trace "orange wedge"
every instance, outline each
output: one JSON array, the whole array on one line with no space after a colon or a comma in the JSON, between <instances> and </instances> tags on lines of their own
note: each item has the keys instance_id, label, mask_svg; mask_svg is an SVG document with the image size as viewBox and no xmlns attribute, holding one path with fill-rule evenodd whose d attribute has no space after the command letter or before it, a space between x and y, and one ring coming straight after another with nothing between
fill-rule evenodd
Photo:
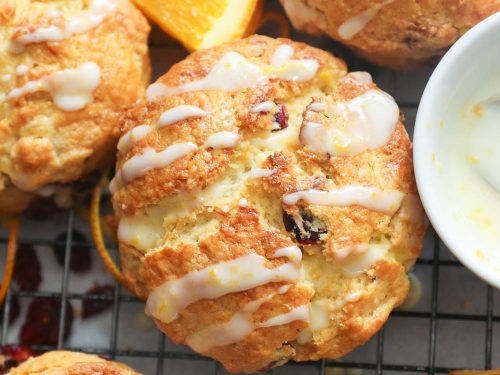
<instances>
[{"instance_id":1,"label":"orange wedge","mask_svg":"<svg viewBox=\"0 0 500 375\"><path fill-rule=\"evenodd\" d=\"M259 25L262 14L263 0L137 0L133 0L146 16L156 23L167 33L179 41L189 50L197 50L237 39L254 33Z\"/></svg>"}]
</instances>

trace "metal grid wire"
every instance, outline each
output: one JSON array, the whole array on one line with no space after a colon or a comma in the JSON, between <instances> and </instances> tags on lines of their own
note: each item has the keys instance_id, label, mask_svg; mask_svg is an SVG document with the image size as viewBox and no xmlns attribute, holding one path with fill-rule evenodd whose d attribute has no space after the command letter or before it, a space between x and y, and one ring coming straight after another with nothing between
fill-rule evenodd
<instances>
[{"instance_id":1,"label":"metal grid wire","mask_svg":"<svg viewBox=\"0 0 500 375\"><path fill-rule=\"evenodd\" d=\"M392 316L404 318L414 318L423 319L428 322L429 335L428 346L428 362L424 365L405 365L391 364L384 361L384 332L383 328L377 335L376 342L376 362L341 362L326 360L299 364L306 366L312 366L316 368L317 374L324 375L329 367L365 369L372 370L378 375L386 371L416 372L432 374L449 372L453 368L435 367L436 353L436 334L438 320L470 321L483 322L485 331L484 356L484 368L489 369L492 365L493 322L500 322L500 316L493 316L493 291L492 287L487 286L486 314L468 314L442 313L438 312L438 305L439 275L441 266L464 267L457 261L440 259L440 241L436 234L432 232L433 242L433 255L431 259L418 259L417 267L430 267L432 271L431 307L429 311L422 312L412 311L393 311ZM72 240L75 214L73 209L67 213L66 226L65 230L68 235L65 242L65 259L60 288L60 292L33 292L17 291L11 287L5 301L0 345L13 343L7 341L7 335L9 324L8 320L12 297L30 298L41 297L55 298L61 301L58 343L56 347L46 346L30 346L37 351L45 351L65 348L63 338L65 319L65 312L68 300L113 300L111 326L108 349L98 349L91 347L72 347L68 349L104 355L110 358L121 357L139 357L156 359L156 374L164 374L164 359L197 360L212 361L193 353L179 353L165 351L165 336L160 334L156 350L119 350L117 346L118 324L121 304L125 302L143 303L137 298L122 294L120 286L116 281L113 295L88 295L68 292L68 279L70 272L69 266L73 248L86 245ZM32 239L28 240L21 238L19 243L36 245L47 244L45 240ZM222 370L220 366L215 365L215 374L219 374ZM7 238L2 236L0 243L7 243Z\"/></svg>"},{"instance_id":2,"label":"metal grid wire","mask_svg":"<svg viewBox=\"0 0 500 375\"><path fill-rule=\"evenodd\" d=\"M437 326L440 321L447 321L463 322L470 321L483 323L485 332L484 353L484 369L490 369L492 364L494 322L500 322L500 315L494 315L493 305L494 293L491 287L487 286L485 314L468 314L439 312L438 307L440 284L440 270L444 267L463 267L457 260L442 259L440 255L442 243L430 227L431 237L432 257L418 260L416 267L431 269L431 291L430 308L425 311L394 311L391 316L407 320L409 325L411 319L424 320L428 325L428 334L427 347L428 353L427 362L418 365L392 364L384 361L384 328L376 335L376 352L375 361L361 361L347 360L343 361L325 360L315 362L296 364L296 366L308 366L307 373L325 375L331 368L362 369L378 375L388 371L411 373L448 373L452 368L436 367L437 337ZM124 294L119 284L115 281L114 295L85 295L81 293L70 293L68 289L70 270L70 261L73 250L89 244L75 242L72 235L75 225L75 210L68 210L64 230L67 235L64 245L66 254L59 292L32 292L18 291L11 287L7 295L4 310L0 344L14 344L6 341L9 328L9 315L12 297L28 298L43 297L52 297L61 301L60 311L59 334L57 347L41 346L33 346L33 350L42 351L65 348L63 337L65 322L65 312L68 307L67 301L76 301L84 299L112 301L111 324L108 349L89 347L72 347L68 349L101 354L113 359L117 357L126 362L128 358L147 358L156 360L156 374L164 374L166 359L182 360L205 361L213 366L215 375L223 373L222 367L211 360L190 352L180 353L165 350L166 340L164 335L158 335L158 341L155 350L124 350L118 348L119 317L123 303L143 303L134 297ZM322 44L347 61L351 70L365 69L373 72L381 69L366 64L355 58L344 48L327 40L322 40ZM172 50L177 49L178 56L180 48L168 42L158 42L153 34L151 45L153 55L171 56ZM54 242L39 238L26 238L20 237L20 244L45 245L53 246ZM418 106L418 101L397 101L402 111L415 111ZM294 34L294 39L312 40L302 34ZM7 238L4 234L0 239L0 244L6 244ZM272 9L277 8L278 4L265 5ZM164 65L155 69L159 72L164 71ZM110 197L103 197L104 202ZM115 256L117 249L112 249ZM276 369L268 372L273 374ZM173 61L179 57L172 57ZM114 244L107 244L112 248ZM389 76L394 74L388 71ZM56 230L62 231L63 227Z\"/></svg>"}]
</instances>

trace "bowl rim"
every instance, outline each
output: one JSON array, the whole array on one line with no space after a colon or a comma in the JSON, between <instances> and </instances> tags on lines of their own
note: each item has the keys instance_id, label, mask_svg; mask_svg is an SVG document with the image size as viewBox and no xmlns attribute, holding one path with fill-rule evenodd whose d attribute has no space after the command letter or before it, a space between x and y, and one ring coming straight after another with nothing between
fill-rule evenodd
<instances>
[{"instance_id":1,"label":"bowl rim","mask_svg":"<svg viewBox=\"0 0 500 375\"><path fill-rule=\"evenodd\" d=\"M471 271L489 284L500 289L500 273L488 268L484 267L484 262L479 260L470 248L464 246L456 235L457 231L444 215L440 215L440 207L432 205L430 197L437 194L438 189L433 189L427 182L431 172L426 159L429 154L428 141L426 129L426 119L432 110L436 93L439 92L446 77L448 70L465 56L470 56L469 48L479 40L489 35L500 32L500 12L485 19L465 33L449 50L443 57L435 69L427 83L421 98L417 113L413 137L414 146L413 151L414 167L417 186L422 203L429 219L436 232L451 252Z\"/></svg>"}]
</instances>

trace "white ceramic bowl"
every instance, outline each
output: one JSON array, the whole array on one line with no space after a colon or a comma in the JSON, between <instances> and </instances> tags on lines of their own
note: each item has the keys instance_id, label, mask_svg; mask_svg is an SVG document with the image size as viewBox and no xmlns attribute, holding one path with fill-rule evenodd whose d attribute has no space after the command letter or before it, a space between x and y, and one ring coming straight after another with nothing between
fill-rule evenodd
<instances>
[{"instance_id":1,"label":"white ceramic bowl","mask_svg":"<svg viewBox=\"0 0 500 375\"><path fill-rule=\"evenodd\" d=\"M480 277L495 287L500 288L500 231L498 235L497 246L491 246L491 237L486 239L481 229L469 221L471 217L462 206L463 202L450 192L456 188L447 176L447 171L453 168L449 141L454 136L465 107L478 98L483 87L497 81L500 94L500 12L480 23L459 39L443 58L432 75L425 89L418 111L414 135L414 154L415 172L419 191L424 207L433 226L443 241L461 262ZM500 192L498 192L498 203L500 206ZM497 125L500 126L500 116Z\"/></svg>"}]
</instances>

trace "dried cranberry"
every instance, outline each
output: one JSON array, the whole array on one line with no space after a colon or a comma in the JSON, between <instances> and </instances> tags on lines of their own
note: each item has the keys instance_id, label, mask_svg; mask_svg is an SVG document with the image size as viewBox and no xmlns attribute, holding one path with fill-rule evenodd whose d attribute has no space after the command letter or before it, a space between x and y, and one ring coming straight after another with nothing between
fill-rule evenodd
<instances>
[{"instance_id":1,"label":"dried cranberry","mask_svg":"<svg viewBox=\"0 0 500 375\"><path fill-rule=\"evenodd\" d=\"M283 214L283 220L285 229L293 235L298 243L308 245L317 244L322 242L322 236L327 233L326 225L309 213L301 209L298 216L292 216L285 212Z\"/></svg>"},{"instance_id":2,"label":"dried cranberry","mask_svg":"<svg viewBox=\"0 0 500 375\"><path fill-rule=\"evenodd\" d=\"M109 299L85 299L85 296L82 302L82 319L85 319L104 311L110 308L113 304L113 300ZM96 285L84 293L87 295L113 295L114 291L114 286L109 284L104 285Z\"/></svg>"},{"instance_id":3,"label":"dried cranberry","mask_svg":"<svg viewBox=\"0 0 500 375\"><path fill-rule=\"evenodd\" d=\"M279 131L284 129L288 127L288 123L289 115L286 106L282 104L277 104L278 110L274 115L274 121L277 125L278 123L278 128L275 128L271 130L274 132Z\"/></svg>"},{"instance_id":4,"label":"dried cranberry","mask_svg":"<svg viewBox=\"0 0 500 375\"><path fill-rule=\"evenodd\" d=\"M75 230L73 231L72 240L73 244L72 247L70 263L70 270L77 272L84 272L90 270L92 261L90 251L90 246L86 236ZM67 234L63 233L56 238L54 247L53 247L55 255L59 264L63 267L64 265L66 246L66 240Z\"/></svg>"},{"instance_id":5,"label":"dried cranberry","mask_svg":"<svg viewBox=\"0 0 500 375\"><path fill-rule=\"evenodd\" d=\"M15 345L7 345L1 348L1 350L3 363L0 364L0 374L7 374L11 368L16 367L21 363L25 361L30 357L34 356L34 352L28 348L23 347Z\"/></svg>"},{"instance_id":6,"label":"dried cranberry","mask_svg":"<svg viewBox=\"0 0 500 375\"><path fill-rule=\"evenodd\" d=\"M9 315L8 323L11 324L16 321L20 313L20 304L18 299L16 296L12 296L10 300L10 304ZM2 304L1 309L0 317L1 321L0 322L3 323L4 311L4 304Z\"/></svg>"},{"instance_id":7,"label":"dried cranberry","mask_svg":"<svg viewBox=\"0 0 500 375\"><path fill-rule=\"evenodd\" d=\"M17 253L13 276L14 280L21 290L26 291L37 291L42 280L41 271L41 266L37 255L32 245L24 244L19 246Z\"/></svg>"},{"instance_id":8,"label":"dried cranberry","mask_svg":"<svg viewBox=\"0 0 500 375\"><path fill-rule=\"evenodd\" d=\"M55 298L50 298L40 297L32 300L27 313L26 320L21 329L20 336L20 342L24 345L43 345L56 346L58 343L58 338L60 315L61 301ZM70 333L74 315L72 307L69 301L67 301L64 329L63 340L66 341Z\"/></svg>"},{"instance_id":9,"label":"dried cranberry","mask_svg":"<svg viewBox=\"0 0 500 375\"><path fill-rule=\"evenodd\" d=\"M4 345L1 350L2 354L14 360L18 363L24 362L26 360L35 355L35 353L30 349L26 347L15 345Z\"/></svg>"}]
</instances>

